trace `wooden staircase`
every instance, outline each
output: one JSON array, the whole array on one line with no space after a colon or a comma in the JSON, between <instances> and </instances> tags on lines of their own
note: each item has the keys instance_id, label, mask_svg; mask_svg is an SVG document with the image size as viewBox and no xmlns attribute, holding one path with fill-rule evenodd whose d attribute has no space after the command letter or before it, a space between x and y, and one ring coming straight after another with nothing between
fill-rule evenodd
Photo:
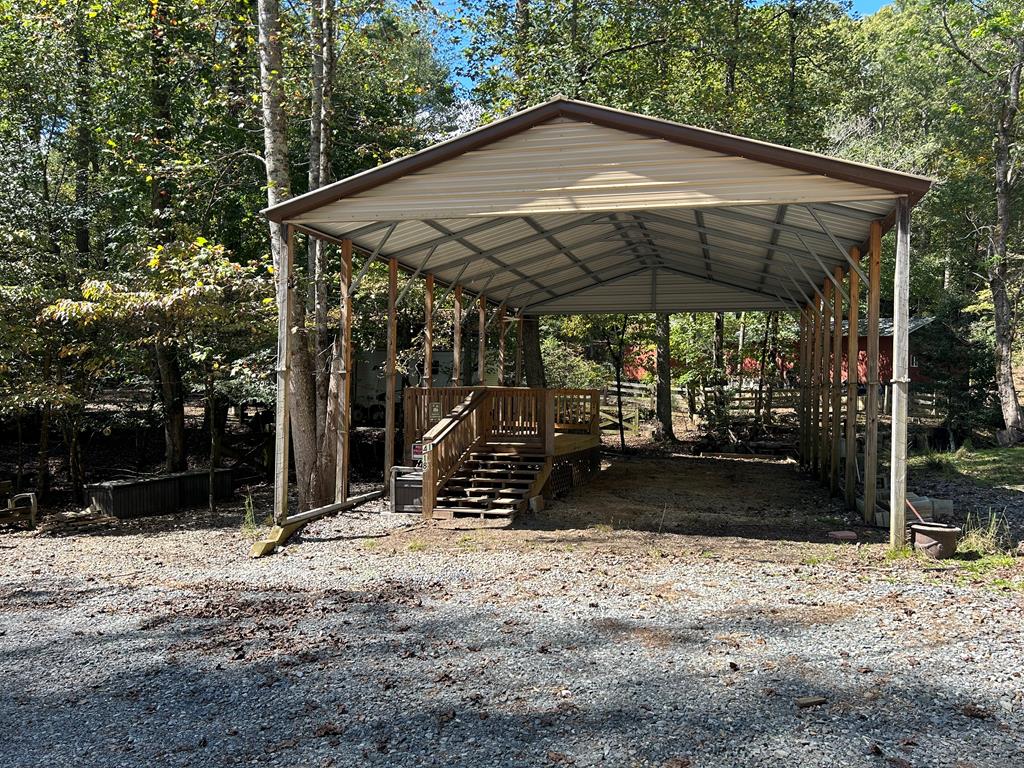
<instances>
[{"instance_id":1,"label":"wooden staircase","mask_svg":"<svg viewBox=\"0 0 1024 768\"><path fill-rule=\"evenodd\" d=\"M457 470L438 491L435 510L443 517L511 518L526 509L530 497L539 493L550 469L550 459L540 452L511 452L501 447L484 444L469 452Z\"/></svg>"}]
</instances>

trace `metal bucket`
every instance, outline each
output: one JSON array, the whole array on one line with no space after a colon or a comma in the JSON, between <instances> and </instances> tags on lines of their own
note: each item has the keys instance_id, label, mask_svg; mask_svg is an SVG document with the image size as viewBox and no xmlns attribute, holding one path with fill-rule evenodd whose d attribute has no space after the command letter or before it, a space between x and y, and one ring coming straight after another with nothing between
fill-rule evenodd
<instances>
[{"instance_id":1,"label":"metal bucket","mask_svg":"<svg viewBox=\"0 0 1024 768\"><path fill-rule=\"evenodd\" d=\"M910 524L911 538L911 543L914 548L921 551L933 559L943 559L951 557L956 553L958 541L963 531L959 527L937 523L918 523Z\"/></svg>"}]
</instances>

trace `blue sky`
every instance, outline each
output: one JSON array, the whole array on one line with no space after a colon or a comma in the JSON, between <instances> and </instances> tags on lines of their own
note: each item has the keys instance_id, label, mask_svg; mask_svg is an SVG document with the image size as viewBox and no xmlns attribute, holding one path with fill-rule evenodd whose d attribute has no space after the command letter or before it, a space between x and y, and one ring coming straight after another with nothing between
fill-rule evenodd
<instances>
[{"instance_id":1,"label":"blue sky","mask_svg":"<svg viewBox=\"0 0 1024 768\"><path fill-rule=\"evenodd\" d=\"M889 4L893 0L852 0L852 13L861 17L871 15L884 6ZM447 40L441 44L442 55L453 64L461 57L461 44L453 44ZM458 0L435 0L436 7L443 11L451 13L457 10L459 6ZM461 77L454 78L463 89L469 90L472 86L471 81ZM450 38L454 31L449 29L444 34L444 38ZM453 33L458 37L458 33Z\"/></svg>"}]
</instances>

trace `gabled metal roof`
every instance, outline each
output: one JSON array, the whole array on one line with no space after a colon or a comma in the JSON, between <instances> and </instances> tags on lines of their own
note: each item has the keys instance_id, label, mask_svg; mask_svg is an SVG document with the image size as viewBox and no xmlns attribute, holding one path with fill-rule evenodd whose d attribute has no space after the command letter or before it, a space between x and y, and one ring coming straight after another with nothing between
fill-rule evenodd
<instances>
[{"instance_id":1,"label":"gabled metal roof","mask_svg":"<svg viewBox=\"0 0 1024 768\"><path fill-rule=\"evenodd\" d=\"M407 272L432 273L439 283L455 284L528 313L569 313L778 309L804 304L834 265L847 266L847 250L866 241L871 220L881 220L887 229L899 196L916 202L931 185L928 179L575 101L556 99L430 148L269 208L265 215L331 241L348 238L365 251L396 259Z\"/></svg>"}]
</instances>

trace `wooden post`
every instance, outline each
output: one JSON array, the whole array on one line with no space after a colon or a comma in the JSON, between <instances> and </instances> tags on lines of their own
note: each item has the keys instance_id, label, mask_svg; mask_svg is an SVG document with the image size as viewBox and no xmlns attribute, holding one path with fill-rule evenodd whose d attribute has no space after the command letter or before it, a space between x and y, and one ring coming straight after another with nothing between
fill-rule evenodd
<instances>
[{"instance_id":1,"label":"wooden post","mask_svg":"<svg viewBox=\"0 0 1024 768\"><path fill-rule=\"evenodd\" d=\"M338 390L339 412L339 431L337 437L337 456L335 480L335 503L341 503L347 501L350 457L351 397L352 349L351 331L352 319L352 297L351 293L352 271L352 241L345 238L342 242L342 256L340 285L342 301L341 306L341 379Z\"/></svg>"},{"instance_id":2,"label":"wooden post","mask_svg":"<svg viewBox=\"0 0 1024 768\"><path fill-rule=\"evenodd\" d=\"M878 457L879 338L881 236L881 225L879 221L872 221L870 227L868 261L868 291L867 368L867 387L865 405L866 423L864 481L864 522L873 525L876 505Z\"/></svg>"},{"instance_id":3,"label":"wooden post","mask_svg":"<svg viewBox=\"0 0 1024 768\"><path fill-rule=\"evenodd\" d=\"M397 260L393 258L389 262L387 333L387 355L385 367L386 393L385 418L385 441L384 480L385 488L389 487L391 468L394 464L396 391L397 316L396 308L397 298Z\"/></svg>"},{"instance_id":4,"label":"wooden post","mask_svg":"<svg viewBox=\"0 0 1024 768\"><path fill-rule=\"evenodd\" d=\"M901 549L906 545L906 511L905 507L907 472L907 418L909 389L908 308L909 301L910 209L908 199L904 197L897 200L897 236L893 302L894 308L892 396L891 424L890 499L890 548Z\"/></svg>"},{"instance_id":5,"label":"wooden post","mask_svg":"<svg viewBox=\"0 0 1024 768\"><path fill-rule=\"evenodd\" d=\"M286 244L282 262L277 265L276 286L278 313L278 344L276 368L276 380L277 390L275 420L275 461L274 520L280 526L288 514L288 482L290 425L289 402L290 374L290 349L291 335L290 318L293 298L290 283L294 259L294 228L286 223L284 236Z\"/></svg>"},{"instance_id":6,"label":"wooden post","mask_svg":"<svg viewBox=\"0 0 1024 768\"><path fill-rule=\"evenodd\" d=\"M520 310L517 323L516 351L515 366L515 380L512 385L517 387L522 385L523 344L523 316Z\"/></svg>"},{"instance_id":7,"label":"wooden post","mask_svg":"<svg viewBox=\"0 0 1024 768\"><path fill-rule=\"evenodd\" d=\"M833 314L833 287L830 281L825 281L823 293L825 298L822 310L822 354L820 363L819 374L821 383L820 398L820 413L821 427L819 448L820 456L819 476L822 481L827 481L830 455L830 432L831 378L829 371L831 360L831 336L830 319Z\"/></svg>"},{"instance_id":8,"label":"wooden post","mask_svg":"<svg viewBox=\"0 0 1024 768\"><path fill-rule=\"evenodd\" d=\"M433 331L434 279L433 274L427 274L425 281L424 307L425 313L424 348L424 386L428 389L432 388L433 348Z\"/></svg>"},{"instance_id":9,"label":"wooden post","mask_svg":"<svg viewBox=\"0 0 1024 768\"><path fill-rule=\"evenodd\" d=\"M461 386L462 376L462 316L463 312L462 303L462 294L463 290L461 285L456 285L453 290L454 311L453 340L453 362L452 385L457 387Z\"/></svg>"},{"instance_id":10,"label":"wooden post","mask_svg":"<svg viewBox=\"0 0 1024 768\"><path fill-rule=\"evenodd\" d=\"M506 314L505 304L501 304L497 310L498 314L497 320L499 327L498 352L498 365L497 380L498 386L505 386L505 347L507 328L505 313Z\"/></svg>"},{"instance_id":11,"label":"wooden post","mask_svg":"<svg viewBox=\"0 0 1024 768\"><path fill-rule=\"evenodd\" d=\"M809 361L810 343L811 311L808 305L801 308L799 340L799 368L800 398L799 439L801 464L806 467L809 463L809 387L808 376L810 369Z\"/></svg>"},{"instance_id":12,"label":"wooden post","mask_svg":"<svg viewBox=\"0 0 1024 768\"><path fill-rule=\"evenodd\" d=\"M829 487L831 496L838 495L839 483L839 460L841 436L841 417L842 381L841 374L842 352L842 293L836 288L833 292L833 318L831 389L831 423L830 430L831 442ZM835 267L833 275L837 283L841 284L843 277L842 267Z\"/></svg>"},{"instance_id":13,"label":"wooden post","mask_svg":"<svg viewBox=\"0 0 1024 768\"><path fill-rule=\"evenodd\" d=\"M846 457L844 469L845 502L848 510L856 510L857 475L856 471L857 451L857 429L859 358L859 349L858 345L859 277L856 270L852 269L848 273L849 303L847 317L848 332L847 337L847 395L845 437ZM849 252L852 261L859 266L860 260L860 250L853 246Z\"/></svg>"},{"instance_id":14,"label":"wooden post","mask_svg":"<svg viewBox=\"0 0 1024 768\"><path fill-rule=\"evenodd\" d=\"M482 293L478 298L478 325L479 329L478 338L478 382L480 386L486 385L486 297Z\"/></svg>"},{"instance_id":15,"label":"wooden post","mask_svg":"<svg viewBox=\"0 0 1024 768\"><path fill-rule=\"evenodd\" d=\"M819 442L820 426L820 370L821 364L822 302L820 297L815 296L812 309L812 316L813 330L811 342L811 354L809 358L810 369L808 378L810 389L809 397L810 401L809 441L810 465L812 472L817 472L820 460Z\"/></svg>"},{"instance_id":16,"label":"wooden post","mask_svg":"<svg viewBox=\"0 0 1024 768\"><path fill-rule=\"evenodd\" d=\"M806 307L801 307L798 322L797 352L798 360L799 403L798 418L798 451L801 465L806 464L805 425L806 408L805 395L805 371L806 355L805 351L806 323L807 318Z\"/></svg>"}]
</instances>

